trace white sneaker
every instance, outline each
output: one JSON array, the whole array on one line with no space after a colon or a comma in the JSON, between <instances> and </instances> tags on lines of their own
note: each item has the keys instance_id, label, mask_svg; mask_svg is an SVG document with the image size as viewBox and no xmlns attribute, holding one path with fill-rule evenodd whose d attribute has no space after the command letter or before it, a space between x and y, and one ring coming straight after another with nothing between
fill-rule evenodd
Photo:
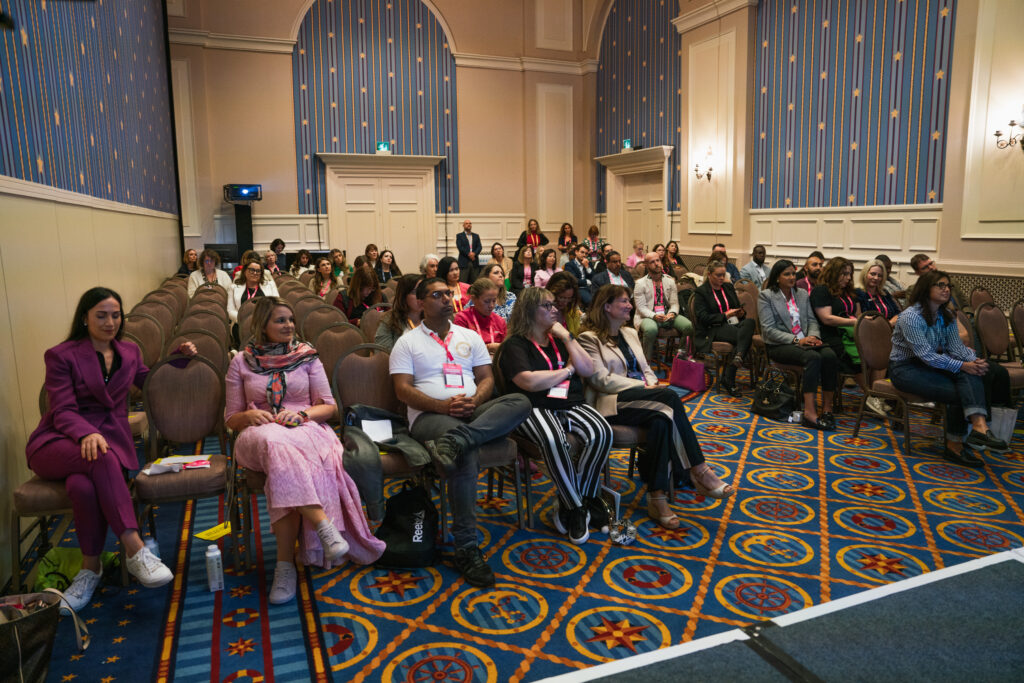
<instances>
[{"instance_id":1,"label":"white sneaker","mask_svg":"<svg viewBox=\"0 0 1024 683\"><path fill-rule=\"evenodd\" d=\"M325 518L316 526L316 531L322 546L325 562L333 562L347 553L349 549L349 545L335 526L329 519Z\"/></svg>"},{"instance_id":2,"label":"white sneaker","mask_svg":"<svg viewBox=\"0 0 1024 683\"><path fill-rule=\"evenodd\" d=\"M137 579L144 587L153 588L165 585L173 579L173 574L167 566L150 552L148 548L144 547L133 556L127 558L126 567L128 572Z\"/></svg>"},{"instance_id":3,"label":"white sneaker","mask_svg":"<svg viewBox=\"0 0 1024 683\"><path fill-rule=\"evenodd\" d=\"M880 398L876 396L869 396L866 400L866 406L867 410L881 417L886 417L887 413L886 406Z\"/></svg>"},{"instance_id":4,"label":"white sneaker","mask_svg":"<svg viewBox=\"0 0 1024 683\"><path fill-rule=\"evenodd\" d=\"M60 607L60 613L65 616L69 616L72 610L77 613L89 603L102 578L102 567L99 574L84 568L78 572L69 586L64 592L64 598Z\"/></svg>"},{"instance_id":5,"label":"white sneaker","mask_svg":"<svg viewBox=\"0 0 1024 683\"><path fill-rule=\"evenodd\" d=\"M286 603L294 599L296 593L297 579L297 571L295 565L291 562L287 562L277 561L272 586L269 594L268 599L271 604L281 604Z\"/></svg>"}]
</instances>

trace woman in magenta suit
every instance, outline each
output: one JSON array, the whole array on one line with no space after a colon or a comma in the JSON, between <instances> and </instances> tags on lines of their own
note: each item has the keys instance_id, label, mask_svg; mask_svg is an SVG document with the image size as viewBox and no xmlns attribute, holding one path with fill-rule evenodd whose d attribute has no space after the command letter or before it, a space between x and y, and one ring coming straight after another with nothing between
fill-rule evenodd
<instances>
[{"instance_id":1,"label":"woman in magenta suit","mask_svg":"<svg viewBox=\"0 0 1024 683\"><path fill-rule=\"evenodd\" d=\"M29 468L44 480L63 480L72 503L76 530L83 557L83 567L65 593L66 603L77 611L88 603L101 577L100 555L110 526L125 547L128 571L147 587L163 586L174 577L168 568L145 547L139 533L134 508L123 471L138 469L138 460L128 419L127 400L131 385L141 388L149 372L136 345L120 341L123 333L121 296L108 288L98 287L88 290L79 301L67 340L45 352L45 387L50 405L26 447ZM179 349L187 355L195 355L195 347L188 342Z\"/></svg>"}]
</instances>

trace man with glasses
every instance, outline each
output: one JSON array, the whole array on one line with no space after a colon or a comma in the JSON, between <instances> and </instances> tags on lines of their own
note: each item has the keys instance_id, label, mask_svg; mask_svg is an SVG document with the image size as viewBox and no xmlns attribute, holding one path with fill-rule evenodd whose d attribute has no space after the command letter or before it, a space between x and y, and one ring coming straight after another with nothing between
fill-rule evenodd
<instances>
[{"instance_id":1,"label":"man with glasses","mask_svg":"<svg viewBox=\"0 0 1024 683\"><path fill-rule=\"evenodd\" d=\"M606 269L596 272L593 277L592 294L596 294L601 286L609 284L617 284L628 288L632 292L634 288L634 280L632 276L623 266L621 254L613 250L607 254L605 259Z\"/></svg>"},{"instance_id":2,"label":"man with glasses","mask_svg":"<svg viewBox=\"0 0 1024 683\"><path fill-rule=\"evenodd\" d=\"M529 400L521 394L512 394L493 399L494 382L490 357L482 338L473 331L450 324L453 312L452 293L445 280L430 277L417 285L416 296L422 307L422 324L398 338L390 357L390 369L397 397L407 405L411 436L419 441L433 444L434 457L440 474L448 479L453 519L454 567L471 586L488 587L494 585L495 576L480 552L476 526L476 502L478 467L478 448L486 443L503 438L525 420L532 408Z\"/></svg>"},{"instance_id":3,"label":"man with glasses","mask_svg":"<svg viewBox=\"0 0 1024 683\"><path fill-rule=\"evenodd\" d=\"M938 266L933 259L920 252L911 258L910 264L914 272L919 278L926 273L937 270ZM957 286L955 282L950 282L951 296L949 303L949 307L954 310L961 309L966 306L967 300Z\"/></svg>"}]
</instances>

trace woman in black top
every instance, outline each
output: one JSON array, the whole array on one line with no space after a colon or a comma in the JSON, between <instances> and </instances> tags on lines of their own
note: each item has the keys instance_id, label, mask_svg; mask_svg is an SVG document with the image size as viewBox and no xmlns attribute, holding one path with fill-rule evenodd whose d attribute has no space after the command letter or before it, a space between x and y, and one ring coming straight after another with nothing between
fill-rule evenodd
<instances>
[{"instance_id":1,"label":"woman in black top","mask_svg":"<svg viewBox=\"0 0 1024 683\"><path fill-rule=\"evenodd\" d=\"M724 371L719 386L724 392L733 396L738 395L735 379L737 369L743 365L744 359L750 347L755 328L755 321L747 318L732 284L726 281L726 266L722 261L712 260L707 266L705 282L694 291L694 310L696 330L696 342L700 350L709 351L713 342L718 341L734 344L734 354Z\"/></svg>"},{"instance_id":2,"label":"woman in black top","mask_svg":"<svg viewBox=\"0 0 1024 683\"><path fill-rule=\"evenodd\" d=\"M528 245L520 248L515 257L515 262L509 275L512 292L518 296L525 289L533 286L533 277L537 269L537 266L534 260L534 248Z\"/></svg>"},{"instance_id":3,"label":"woman in black top","mask_svg":"<svg viewBox=\"0 0 1024 683\"><path fill-rule=\"evenodd\" d=\"M571 254L567 254L567 250L569 246L578 243L571 224L567 222L562 224L559 234L557 245L558 250L564 255L569 255L571 259Z\"/></svg>"},{"instance_id":4,"label":"woman in black top","mask_svg":"<svg viewBox=\"0 0 1024 683\"><path fill-rule=\"evenodd\" d=\"M527 225L527 230L523 231L517 241L517 247L522 247L529 244L534 250L549 243L548 239L540 230L539 222L536 219L530 218Z\"/></svg>"},{"instance_id":5,"label":"woman in black top","mask_svg":"<svg viewBox=\"0 0 1024 683\"><path fill-rule=\"evenodd\" d=\"M515 431L538 446L557 491L558 503L552 517L554 526L576 544L583 544L589 537L588 525L601 530L609 524L607 509L599 497L600 477L608 457L612 441L612 429L598 411L585 403L581 375L588 376L593 372L592 360L563 326L557 323L554 296L543 288L529 288L524 291L510 317L507 336L496 354L498 368L504 380L506 390L524 394L534 406L531 414ZM566 437L568 432L574 432L584 444L578 460L571 458Z\"/></svg>"},{"instance_id":6,"label":"woman in black top","mask_svg":"<svg viewBox=\"0 0 1024 683\"><path fill-rule=\"evenodd\" d=\"M820 273L816 285L810 293L810 303L820 324L821 339L824 344L830 347L837 356L840 374L854 374L858 384L864 389L864 383L859 361L850 355L844 342L844 336L852 337L853 328L860 313L860 307L857 296L853 288L853 264L843 257L835 257L830 260Z\"/></svg>"},{"instance_id":7,"label":"woman in black top","mask_svg":"<svg viewBox=\"0 0 1024 683\"><path fill-rule=\"evenodd\" d=\"M185 251L183 258L182 264L176 274L176 277L188 278L198 267L198 252L194 249L189 249Z\"/></svg>"},{"instance_id":8,"label":"woman in black top","mask_svg":"<svg viewBox=\"0 0 1024 683\"><path fill-rule=\"evenodd\" d=\"M340 309L352 324L357 325L365 312L382 301L382 292L374 270L369 266L365 264L355 270L350 280L347 291L343 290L336 297L333 305Z\"/></svg>"}]
</instances>

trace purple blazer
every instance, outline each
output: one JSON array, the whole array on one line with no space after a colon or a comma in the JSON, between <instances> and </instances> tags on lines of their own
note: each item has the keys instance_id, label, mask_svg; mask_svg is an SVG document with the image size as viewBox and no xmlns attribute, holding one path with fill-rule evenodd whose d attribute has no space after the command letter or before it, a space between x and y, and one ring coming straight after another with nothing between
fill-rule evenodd
<instances>
[{"instance_id":1,"label":"purple blazer","mask_svg":"<svg viewBox=\"0 0 1024 683\"><path fill-rule=\"evenodd\" d=\"M125 469L139 469L138 459L128 419L128 395L132 384L141 388L149 371L143 362L138 347L130 343L114 340L112 344L121 358L121 368L105 384L91 340L87 339L64 342L46 351L44 358L46 368L45 385L50 405L37 428L29 438L26 449L30 465L33 456L43 450L47 444L66 437L77 443L87 435L99 432L106 440L111 451Z\"/></svg>"}]
</instances>

